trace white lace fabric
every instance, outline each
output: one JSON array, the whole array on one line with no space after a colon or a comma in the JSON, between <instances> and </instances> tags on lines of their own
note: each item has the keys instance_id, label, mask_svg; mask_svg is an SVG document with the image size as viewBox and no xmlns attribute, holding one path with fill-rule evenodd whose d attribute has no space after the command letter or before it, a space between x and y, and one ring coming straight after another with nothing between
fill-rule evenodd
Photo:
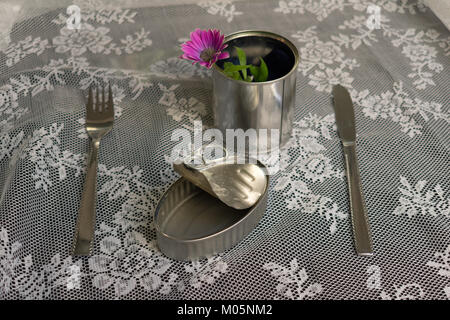
<instances>
[{"instance_id":1,"label":"white lace fabric","mask_svg":"<svg viewBox=\"0 0 450 320\"><path fill-rule=\"evenodd\" d=\"M168 2L79 0L73 2L81 8L81 30L68 30L66 7L60 2L24 2L2 6L4 24L0 38L0 299L404 299L450 299L450 114L449 77L450 33L428 8L418 1L357 0L231 1L172 1ZM193 262L179 262L164 257L156 246L152 214L162 194L177 178L168 159L175 143L170 136L175 128L193 129L193 122L201 119L206 127L212 127L210 71L179 59L179 46L195 28L218 28L225 34L244 29L268 30L289 37L300 51L293 137L283 152L283 170L272 177L267 210L258 227L234 248L216 256ZM113 130L102 141L98 174L97 222L93 255L85 258L71 257L70 252L83 183L88 142L84 127L84 110L88 86L112 83L116 116ZM334 121L330 90L338 82L350 90L355 107L359 163L375 250L374 257L357 257L354 251L342 152ZM367 28L367 6L374 3L381 8L380 30Z\"/></svg>"}]
</instances>

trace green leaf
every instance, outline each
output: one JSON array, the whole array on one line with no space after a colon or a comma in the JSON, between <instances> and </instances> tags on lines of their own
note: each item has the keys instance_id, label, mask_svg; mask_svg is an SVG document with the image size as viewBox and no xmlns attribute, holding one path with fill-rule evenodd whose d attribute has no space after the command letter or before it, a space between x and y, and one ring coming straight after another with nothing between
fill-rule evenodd
<instances>
[{"instance_id":1,"label":"green leaf","mask_svg":"<svg viewBox=\"0 0 450 320\"><path fill-rule=\"evenodd\" d=\"M234 72L231 74L231 78L237 80L243 80L240 73L238 72Z\"/></svg>"},{"instance_id":2,"label":"green leaf","mask_svg":"<svg viewBox=\"0 0 450 320\"><path fill-rule=\"evenodd\" d=\"M260 72L260 67L258 66L251 65L249 69L250 69L251 74L253 75L253 78L256 82L256 78L257 79Z\"/></svg>"},{"instance_id":3,"label":"green leaf","mask_svg":"<svg viewBox=\"0 0 450 320\"><path fill-rule=\"evenodd\" d=\"M250 66L250 71L254 77L254 81L257 82L263 82L267 80L268 76L268 70L267 66L262 58L260 58L260 66Z\"/></svg>"},{"instance_id":4,"label":"green leaf","mask_svg":"<svg viewBox=\"0 0 450 320\"><path fill-rule=\"evenodd\" d=\"M224 65L224 71L227 72L234 72L238 71L245 70L251 66L249 65L234 65L233 63L229 62L225 62Z\"/></svg>"},{"instance_id":5,"label":"green leaf","mask_svg":"<svg viewBox=\"0 0 450 320\"><path fill-rule=\"evenodd\" d=\"M255 75L255 81L258 82L263 82L267 80L268 76L268 68L262 57L261 56L260 61L259 72L257 78Z\"/></svg>"},{"instance_id":6,"label":"green leaf","mask_svg":"<svg viewBox=\"0 0 450 320\"><path fill-rule=\"evenodd\" d=\"M229 62L225 62L224 65L223 69L225 73L226 72L227 72L228 69L232 66L233 66L233 63Z\"/></svg>"},{"instance_id":7,"label":"green leaf","mask_svg":"<svg viewBox=\"0 0 450 320\"><path fill-rule=\"evenodd\" d=\"M237 47L234 48L236 49L238 56L240 65L243 66L247 64L246 54L245 53L241 48ZM246 69L242 69L243 79L246 80L247 76L247 71Z\"/></svg>"},{"instance_id":8,"label":"green leaf","mask_svg":"<svg viewBox=\"0 0 450 320\"><path fill-rule=\"evenodd\" d=\"M227 68L224 68L224 70L223 72L229 77L236 80L242 80L242 78L239 71L230 71L231 66L235 66L231 63L230 64L232 65ZM225 65L223 66L225 67Z\"/></svg>"},{"instance_id":9,"label":"green leaf","mask_svg":"<svg viewBox=\"0 0 450 320\"><path fill-rule=\"evenodd\" d=\"M251 66L249 65L243 65L245 66L237 65L231 65L233 66L229 66L229 67L224 69L225 72L233 72L245 70L249 68Z\"/></svg>"},{"instance_id":10,"label":"green leaf","mask_svg":"<svg viewBox=\"0 0 450 320\"><path fill-rule=\"evenodd\" d=\"M239 47L235 47L235 48L237 52L240 64L241 65L246 65L246 55L244 51L240 48Z\"/></svg>"}]
</instances>

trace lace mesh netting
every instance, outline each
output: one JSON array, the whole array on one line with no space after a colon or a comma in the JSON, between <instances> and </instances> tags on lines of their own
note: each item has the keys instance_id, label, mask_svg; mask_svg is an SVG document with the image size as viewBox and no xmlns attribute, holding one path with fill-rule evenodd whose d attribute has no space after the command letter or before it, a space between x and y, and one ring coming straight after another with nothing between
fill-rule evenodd
<instances>
[{"instance_id":1,"label":"lace mesh netting","mask_svg":"<svg viewBox=\"0 0 450 320\"><path fill-rule=\"evenodd\" d=\"M374 1L382 10L381 29L369 31L365 25L368 1L294 1L149 2L133 1L79 1L82 29L75 31L66 30L67 2L4 2L5 29L0 54L0 119L1 123L0 164L0 298L5 299L179 299L276 298L353 299L406 298L443 299L450 296L450 183L449 32L430 10L414 1ZM244 29L270 30L288 37L299 49L301 58L298 72L294 137L283 153L286 168L272 177L267 210L258 227L234 248L222 254L192 263L168 260L156 249L152 214L161 195L177 177L167 159L176 142L171 141L172 130L182 127L191 129L194 120L202 119L205 126L212 126L210 72L179 59L179 46L195 28L218 28L225 34ZM99 159L96 240L91 258L72 258L70 252L83 183L88 142L84 132L84 108L88 86L109 83L113 86L117 116L113 129L102 141ZM370 258L355 256L341 144L335 130L330 87L338 82L350 89L355 106L360 170L376 255Z\"/></svg>"}]
</instances>

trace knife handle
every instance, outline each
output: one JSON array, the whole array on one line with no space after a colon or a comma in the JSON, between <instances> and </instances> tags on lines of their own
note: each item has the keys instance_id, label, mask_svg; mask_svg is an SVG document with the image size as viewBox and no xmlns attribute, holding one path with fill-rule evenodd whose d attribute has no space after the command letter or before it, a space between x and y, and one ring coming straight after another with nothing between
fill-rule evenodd
<instances>
[{"instance_id":1,"label":"knife handle","mask_svg":"<svg viewBox=\"0 0 450 320\"><path fill-rule=\"evenodd\" d=\"M352 221L356 251L358 255L368 256L373 254L372 240L368 223L367 210L364 202L357 160L356 151L356 144L354 143L343 145L346 167L347 180L349 191L350 201L350 205Z\"/></svg>"}]
</instances>

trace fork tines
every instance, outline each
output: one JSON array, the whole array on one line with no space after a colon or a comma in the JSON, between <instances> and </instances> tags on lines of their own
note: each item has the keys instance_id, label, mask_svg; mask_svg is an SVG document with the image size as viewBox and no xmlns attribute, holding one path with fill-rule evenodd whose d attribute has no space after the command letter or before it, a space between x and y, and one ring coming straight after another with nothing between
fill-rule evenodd
<instances>
[{"instance_id":1,"label":"fork tines","mask_svg":"<svg viewBox=\"0 0 450 320\"><path fill-rule=\"evenodd\" d=\"M108 100L105 99L105 89L103 85L101 92L101 100L100 97L100 93L98 87L95 91L95 103L94 100L93 87L89 87L88 101L86 105L87 113L88 111L87 117L90 114L98 112L104 112L108 115L113 114L113 97L112 92L111 85L108 85Z\"/></svg>"}]
</instances>

